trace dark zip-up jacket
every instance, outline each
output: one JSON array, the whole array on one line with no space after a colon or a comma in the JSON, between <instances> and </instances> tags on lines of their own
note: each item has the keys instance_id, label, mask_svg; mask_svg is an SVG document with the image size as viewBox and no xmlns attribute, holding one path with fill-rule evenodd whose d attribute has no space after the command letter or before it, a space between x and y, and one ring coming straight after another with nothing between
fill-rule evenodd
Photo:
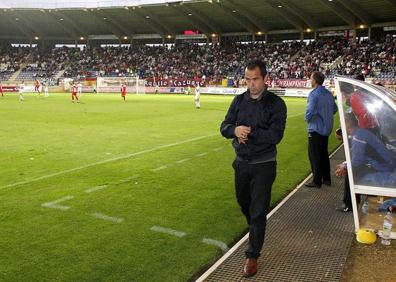
<instances>
[{"instance_id":1,"label":"dark zip-up jacket","mask_svg":"<svg viewBox=\"0 0 396 282\"><path fill-rule=\"evenodd\" d=\"M282 99L273 93L265 90L261 98L257 100L250 98L249 90L235 97L220 128L221 134L226 138L233 139L232 143L237 155L237 159L245 160L252 163L256 163L275 160L276 156L276 146L281 140L283 136L286 124L287 110L285 103ZM236 127L241 125L250 126L252 131L248 136L247 144L239 144L234 132Z\"/></svg>"}]
</instances>

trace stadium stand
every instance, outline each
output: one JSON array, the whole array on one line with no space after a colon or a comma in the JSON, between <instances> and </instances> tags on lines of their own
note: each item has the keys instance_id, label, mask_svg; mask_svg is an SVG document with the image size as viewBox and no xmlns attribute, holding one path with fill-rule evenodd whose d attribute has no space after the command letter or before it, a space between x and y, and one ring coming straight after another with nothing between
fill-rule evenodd
<instances>
[{"instance_id":1,"label":"stadium stand","mask_svg":"<svg viewBox=\"0 0 396 282\"><path fill-rule=\"evenodd\" d=\"M227 77L241 78L243 74L242 66L249 60L253 58L260 58L266 61L270 72L273 79L308 79L313 70L320 70L331 76L338 74L351 76L362 73L370 77L395 81L395 74L396 38L387 37L379 40L363 40L359 42L349 41L342 38L329 38L312 41L308 44L298 41L280 43L274 44L254 43L247 44L235 43L207 45L200 45L187 43L169 48L160 46L101 47L80 49L63 47L40 53L37 48L9 48L1 52L1 74L2 80L7 80L13 72L19 70L24 65L16 80L32 80L36 78L53 78L59 71L64 70L63 77L76 78L91 76L115 76L136 74L143 78L204 79L211 84L217 84L222 78Z\"/></svg>"}]
</instances>

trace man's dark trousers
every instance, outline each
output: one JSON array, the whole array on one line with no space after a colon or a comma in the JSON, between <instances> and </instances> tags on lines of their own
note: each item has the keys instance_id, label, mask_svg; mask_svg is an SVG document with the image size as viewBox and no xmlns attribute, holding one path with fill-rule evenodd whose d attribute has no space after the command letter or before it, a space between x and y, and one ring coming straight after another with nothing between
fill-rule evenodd
<instances>
[{"instance_id":1,"label":"man's dark trousers","mask_svg":"<svg viewBox=\"0 0 396 282\"><path fill-rule=\"evenodd\" d=\"M246 161L235 160L233 164L235 172L235 179L236 197L242 211L246 218L249 225L249 245L246 254L246 258L258 258L264 242L266 225L266 219L271 199L271 195L272 185L276 176L276 161L272 161L255 164L250 164Z\"/></svg>"},{"instance_id":2,"label":"man's dark trousers","mask_svg":"<svg viewBox=\"0 0 396 282\"><path fill-rule=\"evenodd\" d=\"M316 185L321 186L323 181L331 183L330 170L330 162L328 154L328 136L323 136L316 132L310 132L308 135L308 148L309 158L313 175L313 181Z\"/></svg>"}]
</instances>

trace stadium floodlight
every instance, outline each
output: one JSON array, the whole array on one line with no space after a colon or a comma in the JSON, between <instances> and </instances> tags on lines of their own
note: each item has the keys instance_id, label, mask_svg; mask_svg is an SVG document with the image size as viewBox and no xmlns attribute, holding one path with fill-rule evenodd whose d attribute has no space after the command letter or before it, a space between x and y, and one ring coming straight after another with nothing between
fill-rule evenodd
<instances>
[{"instance_id":1,"label":"stadium floodlight","mask_svg":"<svg viewBox=\"0 0 396 282\"><path fill-rule=\"evenodd\" d=\"M211 34L212 37L216 37L216 34L214 33Z\"/></svg>"},{"instance_id":2,"label":"stadium floodlight","mask_svg":"<svg viewBox=\"0 0 396 282\"><path fill-rule=\"evenodd\" d=\"M312 29L308 28L307 27L306 32L311 32L311 30Z\"/></svg>"},{"instance_id":3,"label":"stadium floodlight","mask_svg":"<svg viewBox=\"0 0 396 282\"><path fill-rule=\"evenodd\" d=\"M262 35L262 33L263 32L259 31L258 30L257 35Z\"/></svg>"},{"instance_id":4,"label":"stadium floodlight","mask_svg":"<svg viewBox=\"0 0 396 282\"><path fill-rule=\"evenodd\" d=\"M34 37L35 40L39 40L39 37L37 36Z\"/></svg>"},{"instance_id":5,"label":"stadium floodlight","mask_svg":"<svg viewBox=\"0 0 396 282\"><path fill-rule=\"evenodd\" d=\"M278 5L278 8L282 8L282 5Z\"/></svg>"},{"instance_id":6,"label":"stadium floodlight","mask_svg":"<svg viewBox=\"0 0 396 282\"><path fill-rule=\"evenodd\" d=\"M173 37L171 35L167 35L168 40L169 39Z\"/></svg>"},{"instance_id":7,"label":"stadium floodlight","mask_svg":"<svg viewBox=\"0 0 396 282\"><path fill-rule=\"evenodd\" d=\"M80 37L80 40L84 40L84 37Z\"/></svg>"},{"instance_id":8,"label":"stadium floodlight","mask_svg":"<svg viewBox=\"0 0 396 282\"><path fill-rule=\"evenodd\" d=\"M129 38L126 36L124 36L123 39L126 40Z\"/></svg>"},{"instance_id":9,"label":"stadium floodlight","mask_svg":"<svg viewBox=\"0 0 396 282\"><path fill-rule=\"evenodd\" d=\"M361 29L363 29L365 26L362 24L360 24L359 27Z\"/></svg>"}]
</instances>

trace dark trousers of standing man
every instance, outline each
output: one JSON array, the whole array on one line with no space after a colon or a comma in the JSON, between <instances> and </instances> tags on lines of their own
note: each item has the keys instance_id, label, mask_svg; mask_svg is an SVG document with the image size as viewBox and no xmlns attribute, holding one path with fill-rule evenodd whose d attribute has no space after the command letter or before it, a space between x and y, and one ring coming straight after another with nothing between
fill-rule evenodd
<instances>
[{"instance_id":1,"label":"dark trousers of standing man","mask_svg":"<svg viewBox=\"0 0 396 282\"><path fill-rule=\"evenodd\" d=\"M330 170L330 162L328 154L328 136L321 135L316 132L310 132L308 135L308 148L309 158L313 175L313 182L318 186L322 186L322 181L325 182L331 183Z\"/></svg>"},{"instance_id":2,"label":"dark trousers of standing man","mask_svg":"<svg viewBox=\"0 0 396 282\"><path fill-rule=\"evenodd\" d=\"M250 164L246 161L235 160L233 164L235 172L235 179L236 197L242 211L246 218L249 225L249 244L246 253L246 258L258 258L264 242L266 225L266 219L271 199L271 195L272 185L276 176L276 161L267 162L255 164Z\"/></svg>"}]
</instances>

